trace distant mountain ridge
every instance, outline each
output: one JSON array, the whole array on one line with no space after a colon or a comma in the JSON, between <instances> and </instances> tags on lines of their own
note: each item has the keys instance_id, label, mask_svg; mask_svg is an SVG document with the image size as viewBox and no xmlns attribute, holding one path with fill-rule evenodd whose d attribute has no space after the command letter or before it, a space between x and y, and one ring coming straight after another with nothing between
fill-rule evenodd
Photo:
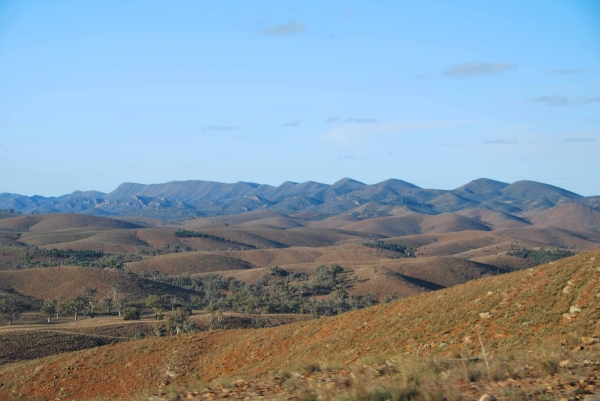
<instances>
[{"instance_id":1,"label":"distant mountain ridge","mask_svg":"<svg viewBox=\"0 0 600 401\"><path fill-rule=\"evenodd\" d=\"M510 184L484 178L475 180L453 190L425 189L399 179L389 179L371 186L347 177L331 185L310 181L303 183L285 182L279 186L242 182L230 184L200 180L176 181L160 184L124 183L108 194L96 191L78 191L58 197L28 196L0 192L0 209L11 209L23 213L80 213L104 216L142 216L165 219L184 219L211 215L236 214L254 210L271 210L287 213L302 213L312 215L351 213L365 217L391 216L411 212L427 214L436 214L473 209L485 209L520 216L549 209L561 204L578 204L600 210L600 197L585 197L558 187L532 181L520 181Z\"/></svg>"}]
</instances>

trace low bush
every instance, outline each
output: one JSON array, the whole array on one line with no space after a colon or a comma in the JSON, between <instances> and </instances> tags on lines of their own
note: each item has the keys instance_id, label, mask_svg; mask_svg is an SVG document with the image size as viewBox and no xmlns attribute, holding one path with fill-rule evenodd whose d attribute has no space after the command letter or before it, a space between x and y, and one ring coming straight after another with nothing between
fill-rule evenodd
<instances>
[{"instance_id":1,"label":"low bush","mask_svg":"<svg viewBox=\"0 0 600 401\"><path fill-rule=\"evenodd\" d=\"M123 319L126 320L140 320L140 312L138 308L132 307L126 307L123 313Z\"/></svg>"}]
</instances>

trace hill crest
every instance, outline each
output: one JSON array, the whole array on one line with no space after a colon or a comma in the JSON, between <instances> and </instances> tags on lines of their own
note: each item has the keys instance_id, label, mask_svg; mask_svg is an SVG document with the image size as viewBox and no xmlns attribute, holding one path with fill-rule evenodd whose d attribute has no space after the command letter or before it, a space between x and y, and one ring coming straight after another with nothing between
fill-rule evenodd
<instances>
[{"instance_id":1,"label":"hill crest","mask_svg":"<svg viewBox=\"0 0 600 401\"><path fill-rule=\"evenodd\" d=\"M376 217L390 214L394 208L404 207L414 212L428 214L438 214L478 208L485 208L520 217L524 213L542 211L566 203L577 203L600 209L596 197L585 197L559 187L532 181L520 181L510 184L485 178L477 179L453 190L425 189L405 181L392 178L372 185L366 184L350 178L344 178L330 185L309 181L302 183L286 181L277 186L240 181L232 184L198 180L175 181L159 184L124 183L108 194L95 191L78 191L58 197L27 196L5 193L0 194L0 209L11 209L23 213L60 213L71 212L105 216L139 216L169 220L244 213L253 210L274 210L284 213L312 212L329 214L356 213L363 217ZM368 204L379 206L359 209Z\"/></svg>"}]
</instances>

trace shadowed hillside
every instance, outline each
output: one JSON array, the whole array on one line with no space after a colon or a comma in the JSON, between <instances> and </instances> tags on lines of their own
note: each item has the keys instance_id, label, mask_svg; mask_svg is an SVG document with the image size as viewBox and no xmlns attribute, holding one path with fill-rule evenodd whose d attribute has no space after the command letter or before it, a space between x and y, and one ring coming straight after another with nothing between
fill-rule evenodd
<instances>
[{"instance_id":1,"label":"shadowed hillside","mask_svg":"<svg viewBox=\"0 0 600 401\"><path fill-rule=\"evenodd\" d=\"M19 216L0 220L0 230L31 231L49 231L73 228L91 227L117 229L124 229L139 228L135 224L123 221L101 217L76 214L51 214L49 215Z\"/></svg>"},{"instance_id":2,"label":"shadowed hillside","mask_svg":"<svg viewBox=\"0 0 600 401\"><path fill-rule=\"evenodd\" d=\"M113 287L119 295L125 297L131 302L141 302L150 294L171 294L186 297L194 292L166 284L141 278L136 275L116 272L110 269L99 269L74 266L58 266L60 267L36 268L23 270L5 271L0 271L0 290L9 290L28 296L44 300L60 297L64 299L80 293L84 286L97 288L99 295L105 297L113 294Z\"/></svg>"},{"instance_id":3,"label":"shadowed hillside","mask_svg":"<svg viewBox=\"0 0 600 401\"><path fill-rule=\"evenodd\" d=\"M405 212L429 214L451 213L463 210L486 209L513 215L545 210L567 202L598 208L597 198L591 197L587 198L558 187L531 181L520 181L510 184L483 178L475 180L451 191L421 188L402 180L390 179L376 184L368 185L349 178L344 178L330 185L313 182L295 183L288 181L277 187L245 182L229 184L195 180L146 185L133 183L124 183L108 194L95 191L82 192L78 191L64 196L47 198L40 196L28 197L15 194L0 194L0 209L12 209L24 213L82 213L103 216L137 216L155 219L144 222L140 225L158 224L157 219L168 220L199 218L210 216L238 214L254 211L273 218L278 213L294 214L299 212L329 214L353 213L364 218L398 215Z\"/></svg>"}]
</instances>

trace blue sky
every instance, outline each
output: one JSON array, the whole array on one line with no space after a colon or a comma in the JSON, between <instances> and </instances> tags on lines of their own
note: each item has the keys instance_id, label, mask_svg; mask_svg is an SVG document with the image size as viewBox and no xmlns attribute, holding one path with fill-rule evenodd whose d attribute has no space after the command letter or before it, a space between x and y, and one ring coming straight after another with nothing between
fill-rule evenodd
<instances>
[{"instance_id":1,"label":"blue sky","mask_svg":"<svg viewBox=\"0 0 600 401\"><path fill-rule=\"evenodd\" d=\"M122 182L157 183L175 180L198 179L226 182L247 181L277 185L287 180L332 183L346 176L371 184L394 177L428 188L453 189L475 178L486 177L508 182L527 179L556 185L586 195L600 195L600 2L596 1L287 1L2 1L0 7L0 192L50 196L91 189L109 192Z\"/></svg>"}]
</instances>

